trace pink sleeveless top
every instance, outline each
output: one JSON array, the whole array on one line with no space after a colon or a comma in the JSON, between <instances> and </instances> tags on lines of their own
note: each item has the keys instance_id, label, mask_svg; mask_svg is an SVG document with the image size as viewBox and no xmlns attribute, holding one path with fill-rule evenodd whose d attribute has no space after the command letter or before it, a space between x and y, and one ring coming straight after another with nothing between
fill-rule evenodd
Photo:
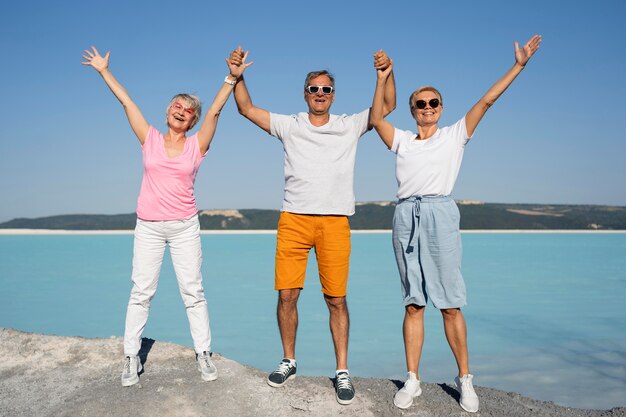
<instances>
[{"instance_id":1,"label":"pink sleeveless top","mask_svg":"<svg viewBox=\"0 0 626 417\"><path fill-rule=\"evenodd\" d=\"M142 148L144 173L137 205L137 215L140 219L150 221L166 221L187 219L197 214L197 208L194 193L194 185L197 172L204 157L200 152L197 133L187 138L181 155L171 158L167 155L164 145L164 136L151 125L148 134Z\"/></svg>"}]
</instances>

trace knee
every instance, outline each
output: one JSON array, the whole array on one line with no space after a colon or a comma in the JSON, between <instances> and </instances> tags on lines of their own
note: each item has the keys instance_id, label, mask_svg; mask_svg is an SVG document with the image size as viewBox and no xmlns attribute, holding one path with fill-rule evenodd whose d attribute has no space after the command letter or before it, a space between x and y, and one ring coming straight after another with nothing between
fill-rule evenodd
<instances>
[{"instance_id":1,"label":"knee","mask_svg":"<svg viewBox=\"0 0 626 417\"><path fill-rule=\"evenodd\" d=\"M128 304L129 307L134 306L138 306L142 308L147 310L150 308L152 297L142 297L141 295L137 294L131 294Z\"/></svg>"},{"instance_id":2,"label":"knee","mask_svg":"<svg viewBox=\"0 0 626 417\"><path fill-rule=\"evenodd\" d=\"M129 305L137 305L141 306L145 308L149 308L152 300L156 292L156 289L151 287L142 288L136 285L134 285L131 291L129 299Z\"/></svg>"},{"instance_id":3,"label":"knee","mask_svg":"<svg viewBox=\"0 0 626 417\"><path fill-rule=\"evenodd\" d=\"M462 314L460 308L452 308L448 309L442 309L441 312L444 320L455 320L462 316Z\"/></svg>"},{"instance_id":4,"label":"knee","mask_svg":"<svg viewBox=\"0 0 626 417\"><path fill-rule=\"evenodd\" d=\"M331 311L347 311L347 304L346 297L334 297L326 296L325 294L324 298L326 303L328 307Z\"/></svg>"},{"instance_id":5,"label":"knee","mask_svg":"<svg viewBox=\"0 0 626 417\"><path fill-rule=\"evenodd\" d=\"M298 300L300 291L300 289L287 289L285 290L280 290L278 296L278 300L279 304L285 305L288 304L296 304Z\"/></svg>"},{"instance_id":6,"label":"knee","mask_svg":"<svg viewBox=\"0 0 626 417\"><path fill-rule=\"evenodd\" d=\"M406 315L413 318L414 317L422 316L423 315L425 306L419 306L415 304L410 304L405 307L405 309Z\"/></svg>"}]
</instances>

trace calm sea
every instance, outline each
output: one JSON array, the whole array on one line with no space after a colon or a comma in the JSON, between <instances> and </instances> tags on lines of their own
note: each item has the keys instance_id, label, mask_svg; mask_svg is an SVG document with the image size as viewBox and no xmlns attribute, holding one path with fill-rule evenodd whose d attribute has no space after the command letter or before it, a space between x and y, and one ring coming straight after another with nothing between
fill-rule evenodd
<instances>
[{"instance_id":1,"label":"calm sea","mask_svg":"<svg viewBox=\"0 0 626 417\"><path fill-rule=\"evenodd\" d=\"M463 309L468 323L470 364L477 385L492 387L572 407L605 409L626 404L626 234L586 234L464 233L463 271L468 289L468 306ZM11 327L31 332L92 337L122 336L130 279L133 235L0 235L0 327ZM232 359L266 370L274 369L282 354L275 317L276 294L273 288L273 262L275 235L203 235L204 264L203 271L213 334L213 349ZM404 379L405 371L401 326L403 314L398 275L393 258L389 234L354 234L348 299L351 315L350 370L356 376ZM313 253L306 285L299 304L300 320L297 348L299 373L307 375L331 375L334 370L334 356L328 326L328 313L321 295ZM188 326L169 259L165 259L158 290L144 336L191 346ZM457 370L446 342L439 312L430 306L426 313L426 339L420 372L424 382L451 382Z\"/></svg>"}]
</instances>

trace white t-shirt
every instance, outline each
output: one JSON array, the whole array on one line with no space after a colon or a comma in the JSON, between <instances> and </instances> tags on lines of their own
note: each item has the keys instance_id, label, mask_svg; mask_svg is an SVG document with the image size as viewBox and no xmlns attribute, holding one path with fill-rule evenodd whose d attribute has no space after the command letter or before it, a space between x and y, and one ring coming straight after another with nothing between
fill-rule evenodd
<instances>
[{"instance_id":1,"label":"white t-shirt","mask_svg":"<svg viewBox=\"0 0 626 417\"><path fill-rule=\"evenodd\" d=\"M355 212L355 199L353 186L356 151L358 139L368 131L369 109L353 115L331 115L328 123L317 128L310 123L308 113L302 112L295 115L285 115L270 113L270 134L282 141L284 149L284 165L285 185L282 211L302 214L351 215Z\"/></svg>"},{"instance_id":2,"label":"white t-shirt","mask_svg":"<svg viewBox=\"0 0 626 417\"><path fill-rule=\"evenodd\" d=\"M451 194L460 169L465 147L470 138L467 133L465 120L464 116L462 119L450 126L439 129L430 138L423 140L416 140L417 135L410 131L395 130L391 151L396 153L396 176L398 184L397 198L401 199L413 196L446 196Z\"/></svg>"}]
</instances>

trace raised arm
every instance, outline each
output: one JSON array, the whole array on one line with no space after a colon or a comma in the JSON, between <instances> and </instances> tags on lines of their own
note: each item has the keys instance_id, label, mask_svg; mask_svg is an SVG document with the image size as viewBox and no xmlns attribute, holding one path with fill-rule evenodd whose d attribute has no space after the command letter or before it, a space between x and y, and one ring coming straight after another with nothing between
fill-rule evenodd
<instances>
[{"instance_id":1,"label":"raised arm","mask_svg":"<svg viewBox=\"0 0 626 417\"><path fill-rule=\"evenodd\" d=\"M244 81L242 69L234 88L234 95L239 113L268 133L270 133L270 113L266 110L254 106ZM250 64L245 63L248 53L244 53L240 46L231 53L230 57L227 61L231 74L235 74L238 68L245 67Z\"/></svg>"},{"instance_id":2,"label":"raised arm","mask_svg":"<svg viewBox=\"0 0 626 417\"><path fill-rule=\"evenodd\" d=\"M396 107L396 92L394 75L392 69L387 78L384 90L384 99L383 116L385 117L393 111ZM392 61L384 51L380 50L374 54L374 66L376 70L385 70L392 65Z\"/></svg>"},{"instance_id":3,"label":"raised arm","mask_svg":"<svg viewBox=\"0 0 626 417\"><path fill-rule=\"evenodd\" d=\"M237 81L242 75L246 68L253 64L253 62L245 63L247 56L247 52L243 58L241 65L235 66L230 65L229 59L226 59L230 72L224 82L206 113L203 121L198 132L198 139L201 153L206 153L214 136L220 113L234 88Z\"/></svg>"},{"instance_id":4,"label":"raised arm","mask_svg":"<svg viewBox=\"0 0 626 417\"><path fill-rule=\"evenodd\" d=\"M515 51L515 56L516 62L501 79L496 82L474 106L470 109L466 115L466 126L468 135L472 136L475 130L485 113L490 108L521 72L531 57L538 49L542 39L540 35L535 35L520 49L517 42L514 43Z\"/></svg>"},{"instance_id":5,"label":"raised arm","mask_svg":"<svg viewBox=\"0 0 626 417\"><path fill-rule=\"evenodd\" d=\"M395 128L383 118L386 116L385 111L385 99L387 87L391 80L388 78L392 76L393 64L392 62L383 70L377 68L377 78L375 91L372 105L370 113L370 123L375 129L387 147L390 148L392 147Z\"/></svg>"},{"instance_id":6,"label":"raised arm","mask_svg":"<svg viewBox=\"0 0 626 417\"><path fill-rule=\"evenodd\" d=\"M148 132L149 126L138 107L131 98L123 86L115 78L108 68L110 51L106 53L104 57L100 55L96 47L92 46L92 50L84 50L85 54L81 56L86 60L80 63L93 67L102 77L109 88L122 105L132 129L142 145L146 138Z\"/></svg>"}]
</instances>

